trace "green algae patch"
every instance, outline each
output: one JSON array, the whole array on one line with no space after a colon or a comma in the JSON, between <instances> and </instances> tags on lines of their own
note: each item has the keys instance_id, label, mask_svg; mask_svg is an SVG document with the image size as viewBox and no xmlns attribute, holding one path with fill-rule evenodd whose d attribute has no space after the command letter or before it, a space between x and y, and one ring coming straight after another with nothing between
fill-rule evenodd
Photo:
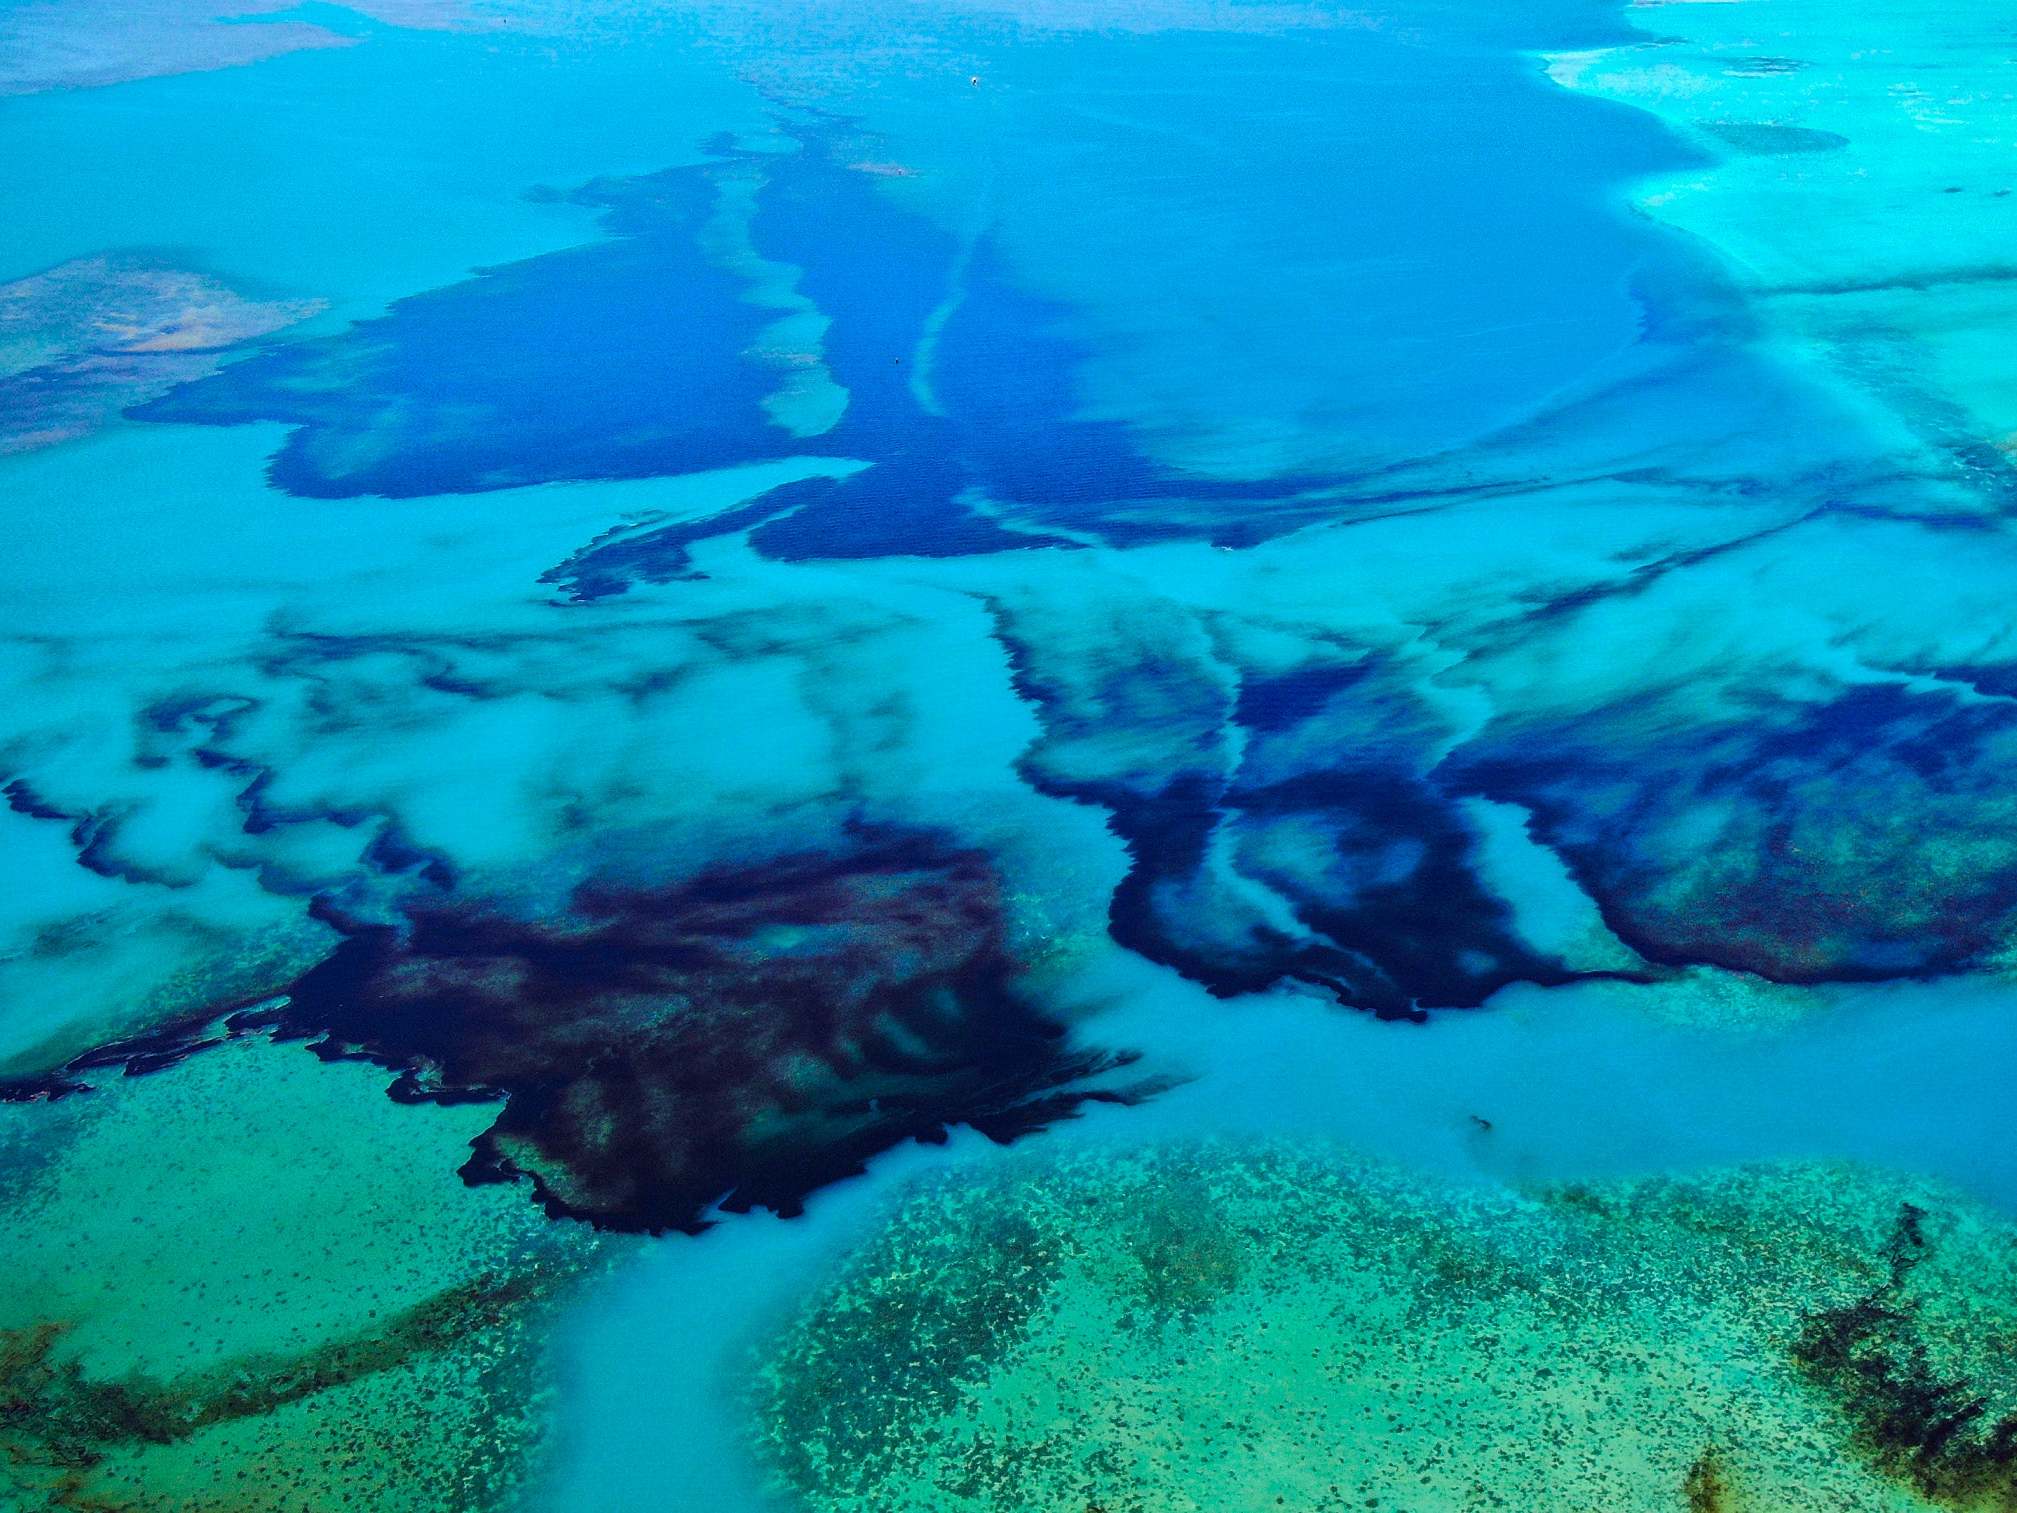
<instances>
[{"instance_id":1,"label":"green algae patch","mask_svg":"<svg viewBox=\"0 0 2017 1513\"><path fill-rule=\"evenodd\" d=\"M1793 1165L1515 1193L1404 1175L1326 1150L1202 1147L1021 1159L987 1175L950 1176L917 1188L765 1351L754 1373L755 1435L782 1493L818 1513L1169 1513L1179 1510L1510 1509L1740 1513L2017 1507L2017 1229L1946 1192L1855 1168Z\"/></svg>"},{"instance_id":2,"label":"green algae patch","mask_svg":"<svg viewBox=\"0 0 2017 1513\"><path fill-rule=\"evenodd\" d=\"M477 1510L513 1506L543 1439L548 1319L568 1287L609 1245L578 1225L553 1225L508 1187L464 1187L448 1158L484 1125L485 1108L403 1107L384 1096L382 1073L246 1038L149 1077L110 1077L100 1090L54 1103L0 1107L0 1252L8 1257L8 1286L0 1296L0 1508L196 1513L291 1509Z\"/></svg>"}]
</instances>

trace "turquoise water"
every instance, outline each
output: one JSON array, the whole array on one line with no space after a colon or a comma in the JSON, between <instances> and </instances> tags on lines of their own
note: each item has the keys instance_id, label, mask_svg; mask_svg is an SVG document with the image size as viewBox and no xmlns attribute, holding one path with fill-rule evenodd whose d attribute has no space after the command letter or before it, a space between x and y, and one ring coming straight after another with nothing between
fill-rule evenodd
<instances>
[{"instance_id":1,"label":"turquoise water","mask_svg":"<svg viewBox=\"0 0 2017 1513\"><path fill-rule=\"evenodd\" d=\"M2009 363L2011 60L1984 8L1438 3L738 7L427 0L239 11L0 2L0 648L0 1229L28 1262L0 1323L1 1507L1003 1508L971 1467L868 1482L876 1445L821 1441L824 1480L788 1476L774 1363L856 1349L833 1277L894 1289L951 1245L930 1204L1022 1222L992 1186L1051 1158L1096 1208L1171 1151L1321 1147L1315 1171L1378 1163L1493 1254L1524 1252L1523 1223L1659 1178L1779 1193L1758 1163L1857 1164L1992 1238L2017 1204L2003 1085L2017 921ZM1810 1361L1718 1432L1798 1445L1845 1507L1996 1506L1993 1433L1890 1444ZM1181 1482L1183 1455L1091 1442L1064 1401L1029 1508L1266 1506L1307 1479L1283 1439L1246 1480ZM1780 1470L1658 1452L1604 1494L1637 1505L1787 1507ZM1791 1360L1868 1260L1769 1296L1725 1288L1700 1329ZM1060 1284L1026 1355L953 1372L973 1415L1100 1337L1105 1303ZM1657 1384L1564 1347L1563 1378L1673 1428L1701 1361L1626 1332ZM2017 1323L1999 1271L1925 1302L1969 1362ZM1408 1442L1384 1494L1416 1508L1491 1506L1515 1461L1417 1495ZM1836 1231L1803 1175L1785 1244ZM1254 1181L1245 1158L1196 1157L1204 1186Z\"/></svg>"}]
</instances>

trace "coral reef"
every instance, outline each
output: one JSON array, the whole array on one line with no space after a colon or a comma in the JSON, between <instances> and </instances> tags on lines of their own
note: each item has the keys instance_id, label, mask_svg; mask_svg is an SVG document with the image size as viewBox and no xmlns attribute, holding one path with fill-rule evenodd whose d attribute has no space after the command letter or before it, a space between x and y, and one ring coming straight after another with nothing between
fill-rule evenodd
<instances>
[{"instance_id":1,"label":"coral reef","mask_svg":"<svg viewBox=\"0 0 2017 1513\"><path fill-rule=\"evenodd\" d=\"M980 1178L944 1178L917 1191L762 1357L754 1391L759 1439L781 1484L821 1513L876 1509L967 1513L1297 1509L1834 1510L2011 1507L2017 1382L2007 1341L2017 1325L2017 1230L1955 1196L1853 1168L1785 1165L1516 1193L1429 1181L1318 1149L1207 1146L1028 1159Z\"/></svg>"}]
</instances>

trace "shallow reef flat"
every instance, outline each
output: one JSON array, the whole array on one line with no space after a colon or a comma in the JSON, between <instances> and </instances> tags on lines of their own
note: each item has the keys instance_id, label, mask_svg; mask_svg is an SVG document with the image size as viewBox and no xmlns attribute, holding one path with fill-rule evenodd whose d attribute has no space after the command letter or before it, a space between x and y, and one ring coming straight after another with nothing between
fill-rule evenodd
<instances>
[{"instance_id":1,"label":"shallow reef flat","mask_svg":"<svg viewBox=\"0 0 2017 1513\"><path fill-rule=\"evenodd\" d=\"M1714 246L1787 349L1825 380L1859 388L1922 438L1952 453L1985 484L2009 469L2003 458L2017 437L2017 382L2006 359L2007 334L2017 313L2017 265L2009 253L2017 226L2017 184L2008 145L2011 94L2017 74L2007 43L2007 18L1995 6L1937 5L1910 0L1854 8L1803 0L1744 0L1737 4L1677 3L1630 13L1645 35L1633 44L1554 56L1549 73L1570 88L1648 110L1711 153L1711 163L1653 177L1633 191L1640 206Z\"/></svg>"},{"instance_id":2,"label":"shallow reef flat","mask_svg":"<svg viewBox=\"0 0 2017 1513\"><path fill-rule=\"evenodd\" d=\"M243 1036L167 1076L115 1078L91 1096L0 1107L0 1245L9 1278L0 1303L0 1507L234 1513L283 1508L445 1510L495 1505L513 1493L544 1430L543 1320L607 1246L583 1226L554 1227L507 1189L463 1187L451 1172L455 1153L482 1124L480 1109L404 1109L383 1097L382 1079L363 1066L323 1066L296 1050Z\"/></svg>"},{"instance_id":3,"label":"shallow reef flat","mask_svg":"<svg viewBox=\"0 0 2017 1513\"><path fill-rule=\"evenodd\" d=\"M924 1182L819 1292L759 1365L753 1397L763 1449L780 1482L814 1509L1159 1513L1193 1509L1539 1509L1612 1513L2008 1507L2017 1492L2017 1228L1940 1188L1843 1166L1784 1164L1515 1192L1434 1181L1314 1146L1200 1144L1096 1151Z\"/></svg>"}]
</instances>

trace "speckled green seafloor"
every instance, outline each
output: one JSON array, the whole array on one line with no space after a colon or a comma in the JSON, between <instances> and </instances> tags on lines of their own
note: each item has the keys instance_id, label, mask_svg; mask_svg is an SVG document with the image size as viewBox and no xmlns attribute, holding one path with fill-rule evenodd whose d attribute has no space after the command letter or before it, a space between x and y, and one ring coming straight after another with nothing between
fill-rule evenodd
<instances>
[{"instance_id":1,"label":"speckled green seafloor","mask_svg":"<svg viewBox=\"0 0 2017 1513\"><path fill-rule=\"evenodd\" d=\"M199 1057L168 1075L130 1079L111 1073L100 1091L48 1105L0 1106L0 1256L0 1506L203 1513L293 1510L422 1513L495 1505L508 1499L541 1435L540 1311L600 1248L585 1226L554 1226L512 1187L465 1188L453 1173L454 1153L488 1117L485 1108L407 1109L384 1097L382 1072L360 1064L324 1065L299 1049L246 1038Z\"/></svg>"},{"instance_id":2,"label":"speckled green seafloor","mask_svg":"<svg viewBox=\"0 0 2017 1513\"><path fill-rule=\"evenodd\" d=\"M925 1185L801 1314L759 1368L755 1398L762 1449L788 1493L821 1513L1174 1513L1178 1510L1722 1510L1726 1511L2017 1507L2017 1229L1942 1191L1854 1168L1787 1165L1519 1194L1433 1184L1320 1151L1205 1148L1022 1161L993 1175Z\"/></svg>"}]
</instances>

